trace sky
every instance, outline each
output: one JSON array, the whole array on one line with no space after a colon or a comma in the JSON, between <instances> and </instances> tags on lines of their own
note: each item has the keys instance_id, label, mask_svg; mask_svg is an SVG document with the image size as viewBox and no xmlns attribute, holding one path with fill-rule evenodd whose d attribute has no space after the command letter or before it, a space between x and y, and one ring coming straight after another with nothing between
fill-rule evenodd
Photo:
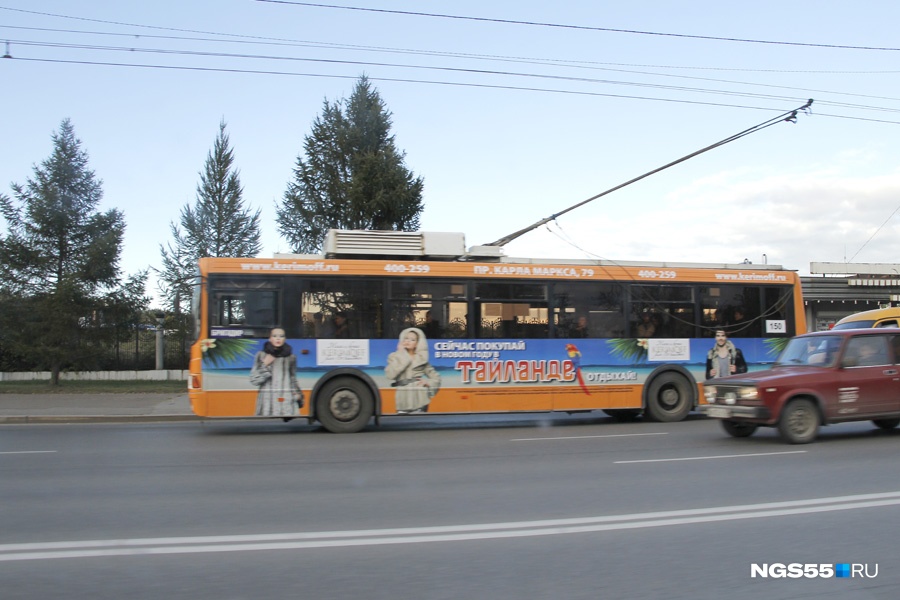
<instances>
[{"instance_id":1,"label":"sky","mask_svg":"<svg viewBox=\"0 0 900 600\"><path fill-rule=\"evenodd\" d=\"M506 256L672 262L769 263L809 274L811 262L900 263L900 42L896 33L900 4L891 0L823 1L812 3L637 0L633 2L418 0L331 0L331 4L265 0L158 0L152 3L115 0L0 0L0 63L0 193L11 195L10 183L24 183L52 152L52 135L68 117L105 192L100 209L121 209L128 224L120 264L124 275L160 267L160 246L171 242L170 226L196 198L196 189L222 120L226 123L247 207L261 210L264 256L291 250L278 231L275 214L322 103L349 97L360 74L367 75L392 113L394 137L409 169L425 181L421 230L463 232L468 246L490 243L621 184L758 125L771 124L576 208L504 246ZM792 123L779 120L810 100L815 102Z\"/></svg>"}]
</instances>

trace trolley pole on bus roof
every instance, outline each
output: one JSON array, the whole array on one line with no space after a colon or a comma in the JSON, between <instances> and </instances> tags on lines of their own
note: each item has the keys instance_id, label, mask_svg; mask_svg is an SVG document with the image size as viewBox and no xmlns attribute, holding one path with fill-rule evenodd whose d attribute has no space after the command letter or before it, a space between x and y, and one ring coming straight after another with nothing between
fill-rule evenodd
<instances>
[{"instance_id":1,"label":"trolley pole on bus roof","mask_svg":"<svg viewBox=\"0 0 900 600\"><path fill-rule=\"evenodd\" d=\"M810 98L804 105L780 115L685 156L625 182L589 198L541 220L525 228L510 234L486 245L491 246L503 246L523 235L537 228L554 220L558 217L597 199L692 158L706 152L778 123L783 122L796 123L799 111L808 112L814 100Z\"/></svg>"}]
</instances>

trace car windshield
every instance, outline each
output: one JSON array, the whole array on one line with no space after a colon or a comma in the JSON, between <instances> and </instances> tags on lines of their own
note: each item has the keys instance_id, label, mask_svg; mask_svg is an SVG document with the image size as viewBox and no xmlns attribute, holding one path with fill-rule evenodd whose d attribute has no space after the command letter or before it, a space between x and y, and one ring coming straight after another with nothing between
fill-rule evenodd
<instances>
[{"instance_id":1,"label":"car windshield","mask_svg":"<svg viewBox=\"0 0 900 600\"><path fill-rule=\"evenodd\" d=\"M800 337L790 340L776 362L775 366L830 366L835 360L840 342L840 336L817 336L815 337Z\"/></svg>"}]
</instances>

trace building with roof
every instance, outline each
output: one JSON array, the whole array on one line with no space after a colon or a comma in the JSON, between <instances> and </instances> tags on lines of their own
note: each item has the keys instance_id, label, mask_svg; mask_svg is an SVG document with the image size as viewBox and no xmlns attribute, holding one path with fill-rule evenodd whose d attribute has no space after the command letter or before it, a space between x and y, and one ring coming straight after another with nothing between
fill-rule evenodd
<instances>
[{"instance_id":1,"label":"building with roof","mask_svg":"<svg viewBox=\"0 0 900 600\"><path fill-rule=\"evenodd\" d=\"M900 263L844 263L812 262L809 271L814 275L801 277L802 288L806 310L807 327L811 331L827 330L843 317L857 312L892 306L900 306Z\"/></svg>"}]
</instances>

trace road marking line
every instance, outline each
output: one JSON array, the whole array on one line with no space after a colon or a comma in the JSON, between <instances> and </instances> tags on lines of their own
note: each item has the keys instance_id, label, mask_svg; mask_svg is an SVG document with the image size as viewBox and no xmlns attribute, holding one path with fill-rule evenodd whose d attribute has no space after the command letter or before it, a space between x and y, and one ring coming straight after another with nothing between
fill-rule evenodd
<instances>
[{"instance_id":1,"label":"road marking line","mask_svg":"<svg viewBox=\"0 0 900 600\"><path fill-rule=\"evenodd\" d=\"M765 456L774 456L792 454L808 453L805 450L789 451L765 453L754 453L708 456L656 459L634 460L617 461L613 464L625 464L648 463L686 461L703 460L708 460L730 458L756 457Z\"/></svg>"},{"instance_id":2,"label":"road marking line","mask_svg":"<svg viewBox=\"0 0 900 600\"><path fill-rule=\"evenodd\" d=\"M55 559L179 554L368 546L530 537L633 529L798 515L900 505L900 491L883 493L707 508L582 518L484 524L369 530L222 536L101 540L36 543L0 544L0 562Z\"/></svg>"},{"instance_id":3,"label":"road marking line","mask_svg":"<svg viewBox=\"0 0 900 600\"><path fill-rule=\"evenodd\" d=\"M7 454L32 454L51 453L55 453L59 451L52 451L46 450L48 451L0 451L0 454L6 455Z\"/></svg>"},{"instance_id":4,"label":"road marking line","mask_svg":"<svg viewBox=\"0 0 900 600\"><path fill-rule=\"evenodd\" d=\"M668 435L668 432L660 432L656 433L646 433L624 434L611 434L603 435L581 436L566 436L554 437L532 438L520 438L512 439L509 441L541 441L562 440L585 439L607 438L630 437L647 436Z\"/></svg>"}]
</instances>

